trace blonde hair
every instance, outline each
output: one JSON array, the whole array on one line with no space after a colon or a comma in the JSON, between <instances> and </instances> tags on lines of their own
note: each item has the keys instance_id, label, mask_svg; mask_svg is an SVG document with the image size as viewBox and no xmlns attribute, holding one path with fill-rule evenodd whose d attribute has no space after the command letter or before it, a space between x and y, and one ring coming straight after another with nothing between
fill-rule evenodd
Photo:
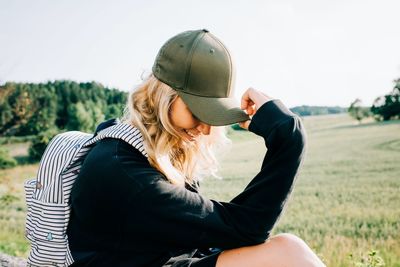
<instances>
[{"instance_id":1,"label":"blonde hair","mask_svg":"<svg viewBox=\"0 0 400 267\"><path fill-rule=\"evenodd\" d=\"M217 175L218 163L215 153L224 152L230 147L231 141L225 136L225 127L211 127L210 135L199 135L194 142L190 142L183 139L171 123L169 113L172 103L178 96L177 92L151 74L129 94L128 101L123 119L123 122L128 123L139 129L142 134L146 151L148 155L148 160L151 165L165 175L168 181L177 185L184 186L186 182L192 185L198 180L203 180L204 177L211 176L221 178Z\"/></svg>"}]
</instances>

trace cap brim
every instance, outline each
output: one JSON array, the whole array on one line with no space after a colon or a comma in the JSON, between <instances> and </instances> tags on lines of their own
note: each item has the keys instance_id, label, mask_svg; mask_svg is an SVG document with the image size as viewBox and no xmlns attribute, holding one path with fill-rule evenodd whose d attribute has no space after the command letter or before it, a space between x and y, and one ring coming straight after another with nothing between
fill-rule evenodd
<instances>
[{"instance_id":1,"label":"cap brim","mask_svg":"<svg viewBox=\"0 0 400 267\"><path fill-rule=\"evenodd\" d=\"M188 94L178 90L177 93L181 97L183 101L188 107L193 114L201 121L210 125L217 126L227 125L248 120L251 118L247 115L244 111L240 109L237 101L233 98L218 98L197 96L190 94Z\"/></svg>"}]
</instances>

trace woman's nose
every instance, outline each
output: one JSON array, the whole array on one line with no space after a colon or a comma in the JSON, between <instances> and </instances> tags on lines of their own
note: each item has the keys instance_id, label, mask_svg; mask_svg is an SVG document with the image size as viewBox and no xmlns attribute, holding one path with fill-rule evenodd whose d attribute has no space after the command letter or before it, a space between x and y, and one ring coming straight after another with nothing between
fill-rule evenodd
<instances>
[{"instance_id":1,"label":"woman's nose","mask_svg":"<svg viewBox=\"0 0 400 267\"><path fill-rule=\"evenodd\" d=\"M210 133L211 126L207 124L203 123L200 123L198 127L197 126L197 130L201 132L204 135L209 135Z\"/></svg>"}]
</instances>

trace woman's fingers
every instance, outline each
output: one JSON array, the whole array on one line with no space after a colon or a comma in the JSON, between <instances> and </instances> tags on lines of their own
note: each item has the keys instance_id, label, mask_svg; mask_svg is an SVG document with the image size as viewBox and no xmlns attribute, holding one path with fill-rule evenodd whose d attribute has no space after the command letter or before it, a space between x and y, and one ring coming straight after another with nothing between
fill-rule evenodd
<instances>
[{"instance_id":1,"label":"woman's fingers","mask_svg":"<svg viewBox=\"0 0 400 267\"><path fill-rule=\"evenodd\" d=\"M266 102L272 99L271 97L260 91L254 89L250 87L243 94L241 98L241 109L246 111L246 112L249 116L253 116L257 111L258 108ZM248 127L251 121L249 119L248 121L240 122L238 125L244 129L248 129Z\"/></svg>"},{"instance_id":2,"label":"woman's fingers","mask_svg":"<svg viewBox=\"0 0 400 267\"><path fill-rule=\"evenodd\" d=\"M251 105L249 104L246 109L247 114L251 116L255 113L256 109L254 104Z\"/></svg>"},{"instance_id":3,"label":"woman's fingers","mask_svg":"<svg viewBox=\"0 0 400 267\"><path fill-rule=\"evenodd\" d=\"M254 115L259 107L269 100L271 100L271 97L262 92L250 87L246 90L242 96L241 101L241 109L247 111L248 115Z\"/></svg>"},{"instance_id":4,"label":"woman's fingers","mask_svg":"<svg viewBox=\"0 0 400 267\"><path fill-rule=\"evenodd\" d=\"M254 105L254 103L251 99L250 96L250 92L249 92L251 88L250 88L248 89L244 92L244 93L241 98L241 109L243 110L247 109L248 106Z\"/></svg>"},{"instance_id":5,"label":"woman's fingers","mask_svg":"<svg viewBox=\"0 0 400 267\"><path fill-rule=\"evenodd\" d=\"M252 90L255 90L251 88L250 88L246 90L241 99L241 108L244 110L246 110L247 114L250 116L254 115L257 109L257 108L254 101L253 102Z\"/></svg>"}]
</instances>

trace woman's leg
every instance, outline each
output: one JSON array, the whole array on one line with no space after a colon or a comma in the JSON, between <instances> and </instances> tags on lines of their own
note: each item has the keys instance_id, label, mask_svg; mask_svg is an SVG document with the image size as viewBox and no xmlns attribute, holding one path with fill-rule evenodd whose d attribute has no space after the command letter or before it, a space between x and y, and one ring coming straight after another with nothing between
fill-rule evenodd
<instances>
[{"instance_id":1,"label":"woman's leg","mask_svg":"<svg viewBox=\"0 0 400 267\"><path fill-rule=\"evenodd\" d=\"M263 244L232 249L221 252L217 260L216 267L294 267L321 267L325 266L322 262L303 240L296 236L291 234L279 234L270 238Z\"/></svg>"}]
</instances>

